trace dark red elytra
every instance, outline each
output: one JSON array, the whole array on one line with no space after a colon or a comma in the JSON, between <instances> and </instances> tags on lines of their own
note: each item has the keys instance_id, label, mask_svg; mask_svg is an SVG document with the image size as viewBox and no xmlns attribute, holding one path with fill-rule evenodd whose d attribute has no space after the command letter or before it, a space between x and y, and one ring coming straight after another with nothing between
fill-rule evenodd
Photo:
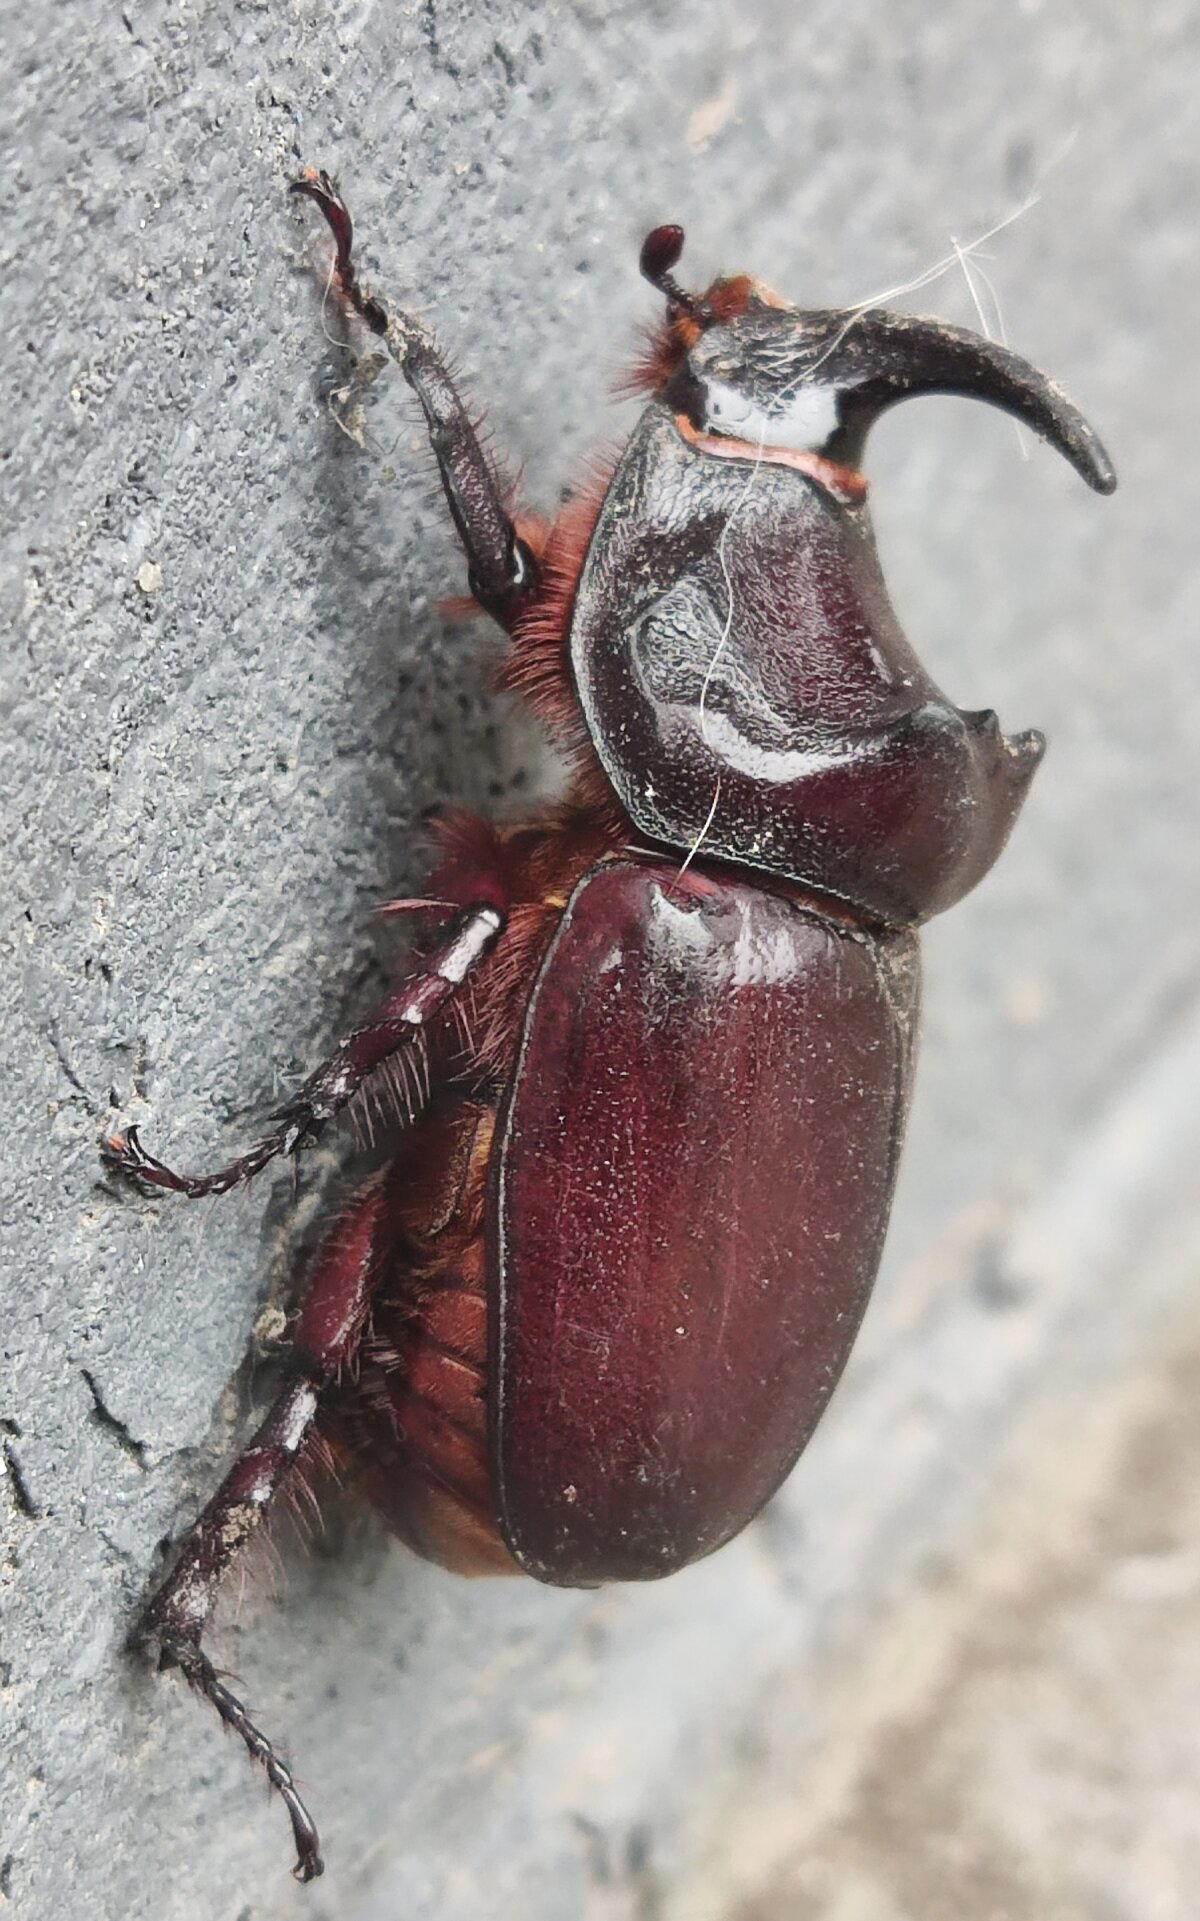
<instances>
[{"instance_id":1,"label":"dark red elytra","mask_svg":"<svg viewBox=\"0 0 1200 1921\"><path fill-rule=\"evenodd\" d=\"M290 1810L302 1881L323 1871L317 1834L288 1769L215 1670L203 1643L219 1585L280 1494L337 1456L402 1539L462 1573L526 1573L567 1586L658 1577L710 1552L746 1526L789 1470L821 1414L847 1357L878 1266L904 1123L918 1012L917 927L972 887L999 854L1041 755L1041 738L955 708L923 671L891 612L871 536L859 459L870 424L886 408L917 392L965 393L1006 409L1054 444L1098 492L1116 484L1103 446L1055 386L1004 348L935 322L876 312L795 310L743 275L691 296L673 282L683 231L659 226L642 245L641 270L668 298L668 323L637 378L651 398L620 459L546 526L514 507L428 333L360 288L347 208L327 175L310 169L294 189L320 207L336 242L333 281L346 309L380 337L422 404L475 600L510 636L501 682L526 697L564 747L574 771L561 803L511 825L448 815L434 872L418 903L437 924L381 1009L333 1051L250 1150L206 1175L175 1174L127 1129L105 1140L107 1164L142 1184L195 1196L222 1192L308 1145L360 1095L391 1098L395 1150L342 1205L306 1277L282 1386L261 1427L182 1542L174 1568L146 1609L140 1630L245 1741Z\"/></svg>"},{"instance_id":2,"label":"dark red elytra","mask_svg":"<svg viewBox=\"0 0 1200 1921\"><path fill-rule=\"evenodd\" d=\"M793 1465L835 1386L866 1303L882 1246L906 1106L917 997L916 937L901 930L865 944L853 928L745 881L624 859L596 867L576 887L559 922L531 998L499 1154L491 1278L499 1341L493 1414L496 1486L505 1538L525 1571L561 1586L652 1579L680 1568L742 1531Z\"/></svg>"}]
</instances>

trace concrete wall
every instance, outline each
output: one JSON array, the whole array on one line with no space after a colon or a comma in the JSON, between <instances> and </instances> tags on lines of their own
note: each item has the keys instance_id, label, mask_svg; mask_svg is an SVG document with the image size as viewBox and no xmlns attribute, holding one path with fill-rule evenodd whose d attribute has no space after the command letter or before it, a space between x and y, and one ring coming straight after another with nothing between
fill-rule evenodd
<instances>
[{"instance_id":1,"label":"concrete wall","mask_svg":"<svg viewBox=\"0 0 1200 1921\"><path fill-rule=\"evenodd\" d=\"M3 1558L0 1893L18 1916L393 1921L700 1915L738 1896L737 1808L756 1795L784 1807L800 1749L820 1771L828 1663L866 1659L886 1610L962 1540L1026 1411L1046 1394L1090 1396L1180 1310L1195 1272L1200 861L1194 792L1200 695L1195 529L1194 13L1173 0L922 4L502 3L10 5L4 28L5 681L4 820L3 1440L9 1465ZM185 1690L125 1656L122 1639L163 1551L211 1486L266 1376L242 1363L255 1321L319 1204L319 1181L294 1209L287 1177L197 1209L118 1194L101 1183L96 1140L114 1109L188 1162L225 1150L376 993L387 955L370 927L372 904L421 880L421 816L441 800L512 810L543 777L531 726L487 692L485 638L438 618L462 573L403 389L385 382L370 395L365 452L340 433L325 402L348 364L321 332L312 225L283 190L302 161L333 167L352 201L371 275L433 320L543 505L629 417L604 395L654 297L636 279L636 243L661 218L689 227L688 277L744 266L816 306L901 285L1038 194L986 253L1013 344L1058 375L1110 441L1123 491L1101 502L1041 448L1024 460L1003 418L945 401L898 413L878 433L871 463L883 557L908 630L956 698L1047 729L1052 749L1011 849L984 888L930 933L925 1054L886 1268L862 1344L825 1427L779 1503L728 1552L661 1589L581 1595L454 1581L337 1514L341 1553L284 1548L278 1592L254 1582L214 1644L292 1754L323 1826L330 1872L313 1890L292 1890L285 1817ZM959 271L896 303L974 319Z\"/></svg>"}]
</instances>

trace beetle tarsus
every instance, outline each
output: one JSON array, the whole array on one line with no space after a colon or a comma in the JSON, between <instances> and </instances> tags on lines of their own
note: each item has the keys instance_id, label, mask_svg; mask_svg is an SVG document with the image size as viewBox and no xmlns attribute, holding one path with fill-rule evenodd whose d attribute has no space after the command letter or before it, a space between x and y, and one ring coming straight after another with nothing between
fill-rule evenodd
<instances>
[{"instance_id":1,"label":"beetle tarsus","mask_svg":"<svg viewBox=\"0 0 1200 1921\"><path fill-rule=\"evenodd\" d=\"M272 1786L279 1792L290 1817L297 1854L293 1875L303 1884L320 1876L324 1870L318 1830L296 1787L294 1777L273 1746L252 1721L243 1703L227 1686L195 1640L159 1634L160 1667L178 1667L191 1687L212 1705L224 1723L242 1739L253 1759L262 1765Z\"/></svg>"},{"instance_id":2,"label":"beetle tarsus","mask_svg":"<svg viewBox=\"0 0 1200 1921\"><path fill-rule=\"evenodd\" d=\"M387 334L389 323L387 311L379 301L365 294L360 285L353 259L353 221L342 196L327 172L310 168L290 186L293 193L312 199L321 211L333 235L336 249L334 276L340 292L354 311L375 334Z\"/></svg>"},{"instance_id":3,"label":"beetle tarsus","mask_svg":"<svg viewBox=\"0 0 1200 1921\"><path fill-rule=\"evenodd\" d=\"M177 1173L142 1147L136 1126L107 1136L101 1145L101 1156L110 1169L144 1188L166 1189L192 1199L222 1194L252 1179L276 1158L315 1144L316 1137L311 1122L298 1128L294 1120L270 1132L243 1155L205 1176Z\"/></svg>"}]
</instances>

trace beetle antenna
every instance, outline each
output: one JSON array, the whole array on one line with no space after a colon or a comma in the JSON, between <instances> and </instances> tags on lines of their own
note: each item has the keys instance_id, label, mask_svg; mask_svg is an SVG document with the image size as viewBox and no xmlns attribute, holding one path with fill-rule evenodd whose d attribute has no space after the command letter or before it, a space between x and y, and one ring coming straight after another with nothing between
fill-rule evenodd
<instances>
[{"instance_id":1,"label":"beetle antenna","mask_svg":"<svg viewBox=\"0 0 1200 1921\"><path fill-rule=\"evenodd\" d=\"M643 242L639 262L641 274L667 297L670 309L685 313L702 328L711 325L716 316L707 301L681 287L670 272L681 256L685 237L684 231L679 225L665 224L652 230Z\"/></svg>"}]
</instances>

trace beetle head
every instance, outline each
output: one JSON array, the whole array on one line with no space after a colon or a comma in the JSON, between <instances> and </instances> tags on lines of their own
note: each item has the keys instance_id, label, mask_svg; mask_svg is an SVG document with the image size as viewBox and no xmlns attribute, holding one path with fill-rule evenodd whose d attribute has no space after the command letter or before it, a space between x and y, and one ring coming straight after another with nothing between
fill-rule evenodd
<instances>
[{"instance_id":1,"label":"beetle head","mask_svg":"<svg viewBox=\"0 0 1200 1921\"><path fill-rule=\"evenodd\" d=\"M867 308L801 311L746 275L718 280L702 295L688 294L670 274L683 248L683 230L671 225L653 230L642 247L641 270L667 297L671 347L664 397L685 414L695 432L745 441L768 457L775 450L812 453L856 469L868 430L882 412L912 395L932 393L976 398L1006 411L1055 446L1096 492L1112 493L1116 472L1096 433L1051 380L1002 345L939 321Z\"/></svg>"}]
</instances>

